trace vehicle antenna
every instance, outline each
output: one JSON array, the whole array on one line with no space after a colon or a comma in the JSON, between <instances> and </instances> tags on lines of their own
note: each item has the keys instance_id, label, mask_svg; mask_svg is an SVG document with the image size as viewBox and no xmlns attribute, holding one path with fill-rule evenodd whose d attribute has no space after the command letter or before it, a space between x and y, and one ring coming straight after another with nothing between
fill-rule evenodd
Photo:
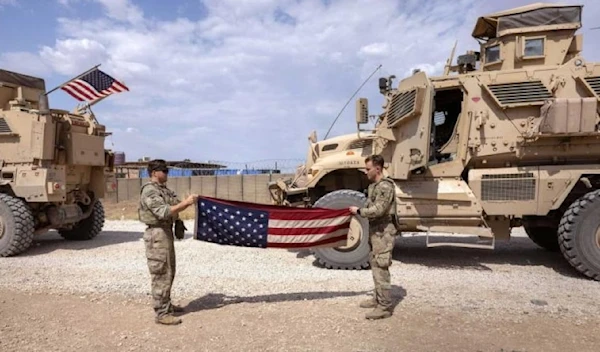
<instances>
[{"instance_id":1,"label":"vehicle antenna","mask_svg":"<svg viewBox=\"0 0 600 352\"><path fill-rule=\"evenodd\" d=\"M366 78L366 79L359 87L350 98L346 103L334 120L326 134L324 138L325 139L326 139L331 130L335 123L346 107L350 102L353 98L367 82L376 72L376 71L380 69L382 65L380 63L377 68L372 72L370 76Z\"/></svg>"}]
</instances>

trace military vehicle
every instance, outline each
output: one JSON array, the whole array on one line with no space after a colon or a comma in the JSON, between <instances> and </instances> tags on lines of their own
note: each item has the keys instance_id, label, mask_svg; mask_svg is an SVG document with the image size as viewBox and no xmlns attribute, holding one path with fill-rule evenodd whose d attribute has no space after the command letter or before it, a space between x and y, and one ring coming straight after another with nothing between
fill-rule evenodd
<instances>
[{"instance_id":1,"label":"military vehicle","mask_svg":"<svg viewBox=\"0 0 600 352\"><path fill-rule=\"evenodd\" d=\"M104 149L104 140L107 133L104 125L99 124L90 108L76 109L72 112L56 109L49 109L44 79L0 69L0 257L12 256L27 251L35 236L55 228L66 240L85 240L92 239L101 232L104 222L104 209L100 200L108 193L117 191L113 168L114 156L112 152Z\"/></svg>"},{"instance_id":2,"label":"military vehicle","mask_svg":"<svg viewBox=\"0 0 600 352\"><path fill-rule=\"evenodd\" d=\"M371 153L379 153L385 157L387 175L396 181L396 198L403 231L427 233L427 246L456 246L493 249L496 240L510 240L512 228L522 226L537 245L552 251L560 251L572 266L587 277L600 281L600 134L599 129L600 63L586 61L582 55L583 35L575 33L581 26L582 6L537 3L483 16L477 19L472 35L480 44L480 50L465 52L453 66L454 48L442 76L432 77L418 70L400 81L394 90L386 78L380 78L379 87L384 99L383 110L374 131ZM338 170L312 171L313 179L308 188L294 189L285 182L278 182L270 186L275 199L298 198L301 193L308 201L303 206L339 208L364 204L363 184L357 187L357 178L346 172L347 177L333 177L335 185L324 188L319 185L320 180L339 171ZM352 227L348 247L315 249L313 254L328 268L357 269L368 267L367 223L363 219L355 219L360 225ZM457 240L444 243L430 243L431 232L449 235L470 235L476 238L475 244ZM360 97L357 101L356 121L359 126L368 122L368 101Z\"/></svg>"}]
</instances>

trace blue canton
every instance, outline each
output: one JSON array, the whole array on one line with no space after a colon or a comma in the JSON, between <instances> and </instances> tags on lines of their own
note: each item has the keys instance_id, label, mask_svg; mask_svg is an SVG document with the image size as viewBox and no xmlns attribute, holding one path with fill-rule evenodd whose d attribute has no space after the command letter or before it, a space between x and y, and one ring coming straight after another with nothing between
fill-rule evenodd
<instances>
[{"instance_id":1,"label":"blue canton","mask_svg":"<svg viewBox=\"0 0 600 352\"><path fill-rule=\"evenodd\" d=\"M204 198L198 201L198 211L199 215L197 219L196 239L226 245L267 248L268 223L269 213L265 211L222 204Z\"/></svg>"},{"instance_id":2,"label":"blue canton","mask_svg":"<svg viewBox=\"0 0 600 352\"><path fill-rule=\"evenodd\" d=\"M96 89L99 92L101 92L111 87L111 86L115 80L110 76L99 70L95 70L81 77L80 79L86 82Z\"/></svg>"}]
</instances>

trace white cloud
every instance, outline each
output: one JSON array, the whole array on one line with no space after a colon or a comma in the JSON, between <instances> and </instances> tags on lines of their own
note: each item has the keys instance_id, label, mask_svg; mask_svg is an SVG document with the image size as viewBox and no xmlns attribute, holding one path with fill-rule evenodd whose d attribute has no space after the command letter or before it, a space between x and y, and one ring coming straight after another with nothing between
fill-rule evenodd
<instances>
[{"instance_id":1,"label":"white cloud","mask_svg":"<svg viewBox=\"0 0 600 352\"><path fill-rule=\"evenodd\" d=\"M368 45L364 46L360 49L360 53L365 55L376 56L385 56L389 54L390 50L390 45L387 43L373 43Z\"/></svg>"},{"instance_id":2,"label":"white cloud","mask_svg":"<svg viewBox=\"0 0 600 352\"><path fill-rule=\"evenodd\" d=\"M54 48L44 46L40 52L40 57L46 62L53 67L56 72L65 75L72 75L80 73L78 68L85 67L89 68L110 58L107 48L102 44L94 40L83 38L75 39L57 40Z\"/></svg>"},{"instance_id":3,"label":"white cloud","mask_svg":"<svg viewBox=\"0 0 600 352\"><path fill-rule=\"evenodd\" d=\"M321 1L271 0L249 1L227 0L205 0L203 5L208 14L200 20L181 18L160 21L161 14L153 13L151 5L135 5L125 0L94 0L103 6L105 13L94 19L81 20L77 17L58 18L57 38L54 46L42 48L38 54L41 62L66 77L80 73L101 62L101 69L126 83L131 90L105 100L94 107L100 121L114 132L115 149L124 150L133 160L145 155L175 159L250 160L268 158L305 158L306 136L314 129L323 137L334 118L353 92L378 65L383 65L357 96L368 96L371 113L376 113L382 101L377 88L377 77L395 74L397 82L417 68L432 74L440 74L455 40L459 40L455 57L471 49L479 50L477 42L470 37L477 16L511 7L525 5L528 1L507 0L505 4L467 0L449 2L399 1L339 0L326 5ZM354 104L350 103L330 134L355 132ZM584 10L584 23L592 23L600 12L598 3L587 1ZM598 45L588 33L584 45L586 58L597 59ZM186 3L186 12L200 12L200 3ZM70 0L68 4L76 8L83 0Z\"/></svg>"}]
</instances>

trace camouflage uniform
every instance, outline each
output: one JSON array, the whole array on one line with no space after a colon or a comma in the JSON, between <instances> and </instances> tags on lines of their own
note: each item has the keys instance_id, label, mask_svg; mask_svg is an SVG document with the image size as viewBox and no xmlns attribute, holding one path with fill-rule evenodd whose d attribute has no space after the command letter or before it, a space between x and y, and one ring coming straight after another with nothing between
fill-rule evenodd
<instances>
[{"instance_id":1,"label":"camouflage uniform","mask_svg":"<svg viewBox=\"0 0 600 352\"><path fill-rule=\"evenodd\" d=\"M366 317L371 318L383 317L382 315L388 316L392 309L391 294L391 281L389 269L392 263L392 254L396 235L398 231L394 223L396 214L396 210L394 181L388 178L384 178L378 182L370 184L368 190L368 198L364 207L359 209L359 215L368 219L370 231L369 238L369 244L371 249L370 260L375 289L375 294L373 299L362 303L360 307L369 308L376 308L372 315Z\"/></svg>"},{"instance_id":2,"label":"camouflage uniform","mask_svg":"<svg viewBox=\"0 0 600 352\"><path fill-rule=\"evenodd\" d=\"M175 205L180 202L176 194L165 186L152 182L144 185L141 191L139 213L139 220L148 226L144 233L143 238L145 244L147 263L151 277L151 288L154 308L157 320L175 311L180 311L179 307L174 308L170 298L171 290L176 270L176 261L174 247L174 240L173 225L178 216L170 216L170 206Z\"/></svg>"}]
</instances>

